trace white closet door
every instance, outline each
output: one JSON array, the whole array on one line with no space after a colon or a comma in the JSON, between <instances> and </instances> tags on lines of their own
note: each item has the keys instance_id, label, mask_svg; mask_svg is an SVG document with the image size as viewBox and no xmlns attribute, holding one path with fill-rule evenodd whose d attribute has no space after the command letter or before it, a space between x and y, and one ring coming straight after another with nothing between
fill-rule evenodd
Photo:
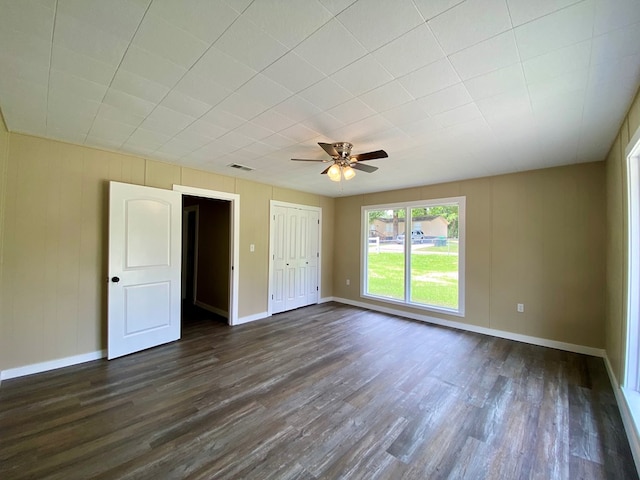
<instances>
[{"instance_id":1,"label":"white closet door","mask_svg":"<svg viewBox=\"0 0 640 480\"><path fill-rule=\"evenodd\" d=\"M274 205L272 209L272 260L271 289L272 293L271 306L271 313L276 313L316 303L318 298L319 218L319 212L302 208L280 206Z\"/></svg>"},{"instance_id":2,"label":"white closet door","mask_svg":"<svg viewBox=\"0 0 640 480\"><path fill-rule=\"evenodd\" d=\"M272 210L272 239L273 243L272 248L272 270L271 279L272 294L271 307L272 313L277 313L286 310L285 293L286 263L287 249L286 234L287 220L286 222L287 210L285 207L275 206Z\"/></svg>"}]
</instances>

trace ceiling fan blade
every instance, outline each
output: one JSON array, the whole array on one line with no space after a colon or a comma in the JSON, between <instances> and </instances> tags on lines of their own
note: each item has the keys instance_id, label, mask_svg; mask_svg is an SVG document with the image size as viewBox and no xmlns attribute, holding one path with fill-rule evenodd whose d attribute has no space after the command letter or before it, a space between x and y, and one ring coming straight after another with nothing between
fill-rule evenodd
<instances>
[{"instance_id":1,"label":"ceiling fan blade","mask_svg":"<svg viewBox=\"0 0 640 480\"><path fill-rule=\"evenodd\" d=\"M350 156L351 160L363 161L376 159L383 158L387 158L388 154L383 150L377 150L379 151L374 151Z\"/></svg>"},{"instance_id":2,"label":"ceiling fan blade","mask_svg":"<svg viewBox=\"0 0 640 480\"><path fill-rule=\"evenodd\" d=\"M301 159L293 158L290 160L295 161L314 162L326 162L330 160L314 159Z\"/></svg>"},{"instance_id":3,"label":"ceiling fan blade","mask_svg":"<svg viewBox=\"0 0 640 480\"><path fill-rule=\"evenodd\" d=\"M367 164L363 164L355 162L357 163L351 163L351 167L354 169L360 170L369 173L371 173L379 169L378 168L378 167L371 166Z\"/></svg>"},{"instance_id":4,"label":"ceiling fan blade","mask_svg":"<svg viewBox=\"0 0 640 480\"><path fill-rule=\"evenodd\" d=\"M325 150L325 152L331 156L332 157L339 156L338 152L336 150L333 146L332 144L325 143L319 142L318 145Z\"/></svg>"},{"instance_id":5,"label":"ceiling fan blade","mask_svg":"<svg viewBox=\"0 0 640 480\"><path fill-rule=\"evenodd\" d=\"M328 170L332 167L330 166L328 167L323 171L322 170L321 174L327 174Z\"/></svg>"}]
</instances>

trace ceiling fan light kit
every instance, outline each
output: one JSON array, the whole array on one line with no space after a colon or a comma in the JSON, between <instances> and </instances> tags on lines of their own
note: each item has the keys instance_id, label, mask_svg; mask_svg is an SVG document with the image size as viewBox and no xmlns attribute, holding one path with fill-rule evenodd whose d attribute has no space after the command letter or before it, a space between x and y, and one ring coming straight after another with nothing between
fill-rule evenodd
<instances>
[{"instance_id":1,"label":"ceiling fan light kit","mask_svg":"<svg viewBox=\"0 0 640 480\"><path fill-rule=\"evenodd\" d=\"M333 164L321 173L328 175L329 179L335 182L340 182L342 179L349 180L356 176L355 169L370 173L375 171L379 168L364 164L360 162L383 158L387 158L388 154L383 150L374 151L356 155L351 155L352 144L348 142L337 142L332 144L319 142L318 145L325 150L325 152L331 156ZM329 160L305 159L290 159L296 161L328 162Z\"/></svg>"},{"instance_id":2,"label":"ceiling fan light kit","mask_svg":"<svg viewBox=\"0 0 640 480\"><path fill-rule=\"evenodd\" d=\"M337 163L334 163L327 171L328 178L335 182L340 182L342 178L349 180L353 178L356 174L355 170L349 165L344 166Z\"/></svg>"},{"instance_id":3,"label":"ceiling fan light kit","mask_svg":"<svg viewBox=\"0 0 640 480\"><path fill-rule=\"evenodd\" d=\"M327 174L331 181L339 182L341 179L342 173L341 168L337 163L332 164L327 171Z\"/></svg>"},{"instance_id":4,"label":"ceiling fan light kit","mask_svg":"<svg viewBox=\"0 0 640 480\"><path fill-rule=\"evenodd\" d=\"M343 168L342 172L345 179L345 180L349 180L355 176L356 174L355 170L350 166L346 166L348 167L343 167Z\"/></svg>"}]
</instances>

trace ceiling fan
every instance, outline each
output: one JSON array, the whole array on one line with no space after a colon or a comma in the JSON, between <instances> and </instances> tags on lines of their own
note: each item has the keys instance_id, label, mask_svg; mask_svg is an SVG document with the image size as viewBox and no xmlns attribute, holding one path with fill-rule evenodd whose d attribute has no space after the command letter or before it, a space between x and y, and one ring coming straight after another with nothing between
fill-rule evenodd
<instances>
[{"instance_id":1,"label":"ceiling fan","mask_svg":"<svg viewBox=\"0 0 640 480\"><path fill-rule=\"evenodd\" d=\"M338 182L343 178L348 181L355 176L355 169L370 173L375 172L378 168L360 162L382 158L387 158L388 154L384 150L380 150L354 155L351 154L352 144L348 142L337 142L332 144L319 142L318 145L326 151L332 158L324 160L312 159L290 159L296 161L322 162L324 163L333 161L333 164L323 171L322 174L327 174L332 181Z\"/></svg>"}]
</instances>

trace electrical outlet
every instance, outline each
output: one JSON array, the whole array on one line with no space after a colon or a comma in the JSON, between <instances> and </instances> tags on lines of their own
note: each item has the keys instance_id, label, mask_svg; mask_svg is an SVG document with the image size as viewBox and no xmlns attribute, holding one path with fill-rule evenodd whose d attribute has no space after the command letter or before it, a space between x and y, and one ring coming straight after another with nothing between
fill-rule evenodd
<instances>
[{"instance_id":1,"label":"electrical outlet","mask_svg":"<svg viewBox=\"0 0 640 480\"><path fill-rule=\"evenodd\" d=\"M250 252L254 252L255 250L255 246L254 244L250 244Z\"/></svg>"},{"instance_id":2,"label":"electrical outlet","mask_svg":"<svg viewBox=\"0 0 640 480\"><path fill-rule=\"evenodd\" d=\"M522 313L524 312L524 304L520 303L518 303L517 306L517 312Z\"/></svg>"},{"instance_id":3,"label":"electrical outlet","mask_svg":"<svg viewBox=\"0 0 640 480\"><path fill-rule=\"evenodd\" d=\"M349 286L350 284L350 279L346 279L346 285Z\"/></svg>"}]
</instances>

